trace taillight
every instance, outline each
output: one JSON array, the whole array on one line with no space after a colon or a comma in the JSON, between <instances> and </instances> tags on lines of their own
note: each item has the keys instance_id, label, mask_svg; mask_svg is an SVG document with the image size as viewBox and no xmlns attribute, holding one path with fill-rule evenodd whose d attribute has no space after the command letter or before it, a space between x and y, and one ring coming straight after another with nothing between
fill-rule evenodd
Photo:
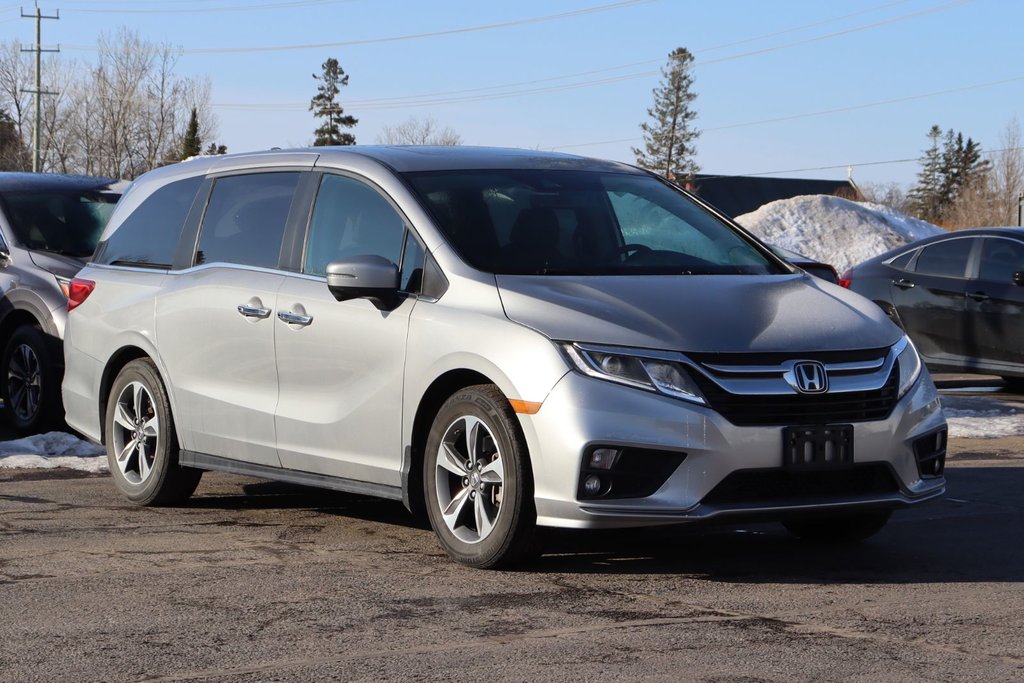
<instances>
[{"instance_id":1,"label":"taillight","mask_svg":"<svg viewBox=\"0 0 1024 683\"><path fill-rule=\"evenodd\" d=\"M850 288L852 281L853 269L851 268L846 270L843 274L839 276L838 284L842 287L846 288Z\"/></svg>"},{"instance_id":2,"label":"taillight","mask_svg":"<svg viewBox=\"0 0 1024 683\"><path fill-rule=\"evenodd\" d=\"M67 310L71 311L77 307L85 301L95 288L96 284L94 281L80 278L73 278L68 285L67 292Z\"/></svg>"}]
</instances>

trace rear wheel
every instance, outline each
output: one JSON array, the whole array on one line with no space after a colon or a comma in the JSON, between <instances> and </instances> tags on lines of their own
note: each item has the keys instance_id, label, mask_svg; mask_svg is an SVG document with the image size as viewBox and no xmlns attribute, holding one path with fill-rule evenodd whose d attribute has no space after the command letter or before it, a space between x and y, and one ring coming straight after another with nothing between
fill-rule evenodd
<instances>
[{"instance_id":1,"label":"rear wheel","mask_svg":"<svg viewBox=\"0 0 1024 683\"><path fill-rule=\"evenodd\" d=\"M504 395L494 385L477 385L460 390L446 401L436 416L428 436L424 460L424 489L429 519L442 546L451 557L460 563L479 568L495 568L509 565L535 554L539 546L528 452L516 417Z\"/></svg>"},{"instance_id":2,"label":"rear wheel","mask_svg":"<svg viewBox=\"0 0 1024 683\"><path fill-rule=\"evenodd\" d=\"M5 412L9 423L22 434L37 433L62 426L62 411L60 393L61 373L51 354L46 336L36 327L24 325L14 331L4 351L2 359L2 392Z\"/></svg>"},{"instance_id":3,"label":"rear wheel","mask_svg":"<svg viewBox=\"0 0 1024 683\"><path fill-rule=\"evenodd\" d=\"M862 513L787 520L782 523L789 532L804 540L819 543L849 543L861 541L873 535L882 529L892 514L890 510Z\"/></svg>"},{"instance_id":4,"label":"rear wheel","mask_svg":"<svg viewBox=\"0 0 1024 683\"><path fill-rule=\"evenodd\" d=\"M138 359L129 363L122 369L113 383L106 410L105 429L109 468L116 486L130 501L142 505L155 505L175 503L188 499L198 484L203 471L179 466L177 436L165 389L153 363L147 359Z\"/></svg>"}]
</instances>

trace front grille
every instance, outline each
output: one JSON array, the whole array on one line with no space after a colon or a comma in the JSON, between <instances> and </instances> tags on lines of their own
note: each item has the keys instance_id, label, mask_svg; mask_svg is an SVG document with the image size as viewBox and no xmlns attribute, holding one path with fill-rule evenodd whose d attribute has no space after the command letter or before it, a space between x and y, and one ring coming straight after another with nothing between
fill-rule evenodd
<instances>
[{"instance_id":1,"label":"front grille","mask_svg":"<svg viewBox=\"0 0 1024 683\"><path fill-rule=\"evenodd\" d=\"M896 404L899 376L898 363L888 359L888 349L869 350L799 354L788 353L752 354L691 354L690 359L696 362L702 371L690 373L706 398L710 407L737 426L788 426L862 422L886 419ZM798 360L821 361L828 369L831 385L825 394L798 394L783 378L784 370Z\"/></svg>"},{"instance_id":2,"label":"front grille","mask_svg":"<svg viewBox=\"0 0 1024 683\"><path fill-rule=\"evenodd\" d=\"M737 426L781 426L859 422L886 419L896 403L898 376L898 368L895 364L885 384L878 390L837 393L774 395L744 395L730 394L705 377L694 372L694 378L712 408Z\"/></svg>"},{"instance_id":3,"label":"front grille","mask_svg":"<svg viewBox=\"0 0 1024 683\"><path fill-rule=\"evenodd\" d=\"M821 498L834 499L899 492L899 488L890 467L883 463L870 463L843 470L796 472L779 469L751 470L740 470L729 475L702 500L701 504L726 506L740 504L782 504L808 502Z\"/></svg>"}]
</instances>

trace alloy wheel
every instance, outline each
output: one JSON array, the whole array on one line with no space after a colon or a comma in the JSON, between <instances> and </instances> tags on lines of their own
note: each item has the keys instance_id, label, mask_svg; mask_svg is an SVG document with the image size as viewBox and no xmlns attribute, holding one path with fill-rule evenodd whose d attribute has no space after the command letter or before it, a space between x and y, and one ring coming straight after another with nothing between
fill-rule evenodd
<instances>
[{"instance_id":1,"label":"alloy wheel","mask_svg":"<svg viewBox=\"0 0 1024 683\"><path fill-rule=\"evenodd\" d=\"M11 404L11 408L19 420L26 422L31 421L39 411L40 397L42 390L42 381L39 359L34 349L29 344L20 344L14 350L10 358L7 381L8 396Z\"/></svg>"},{"instance_id":2,"label":"alloy wheel","mask_svg":"<svg viewBox=\"0 0 1024 683\"><path fill-rule=\"evenodd\" d=\"M140 382L135 381L126 385L117 398L111 429L115 456L118 467L125 479L132 484L143 484L152 473L160 432L159 418L156 414L154 400L149 390Z\"/></svg>"},{"instance_id":3,"label":"alloy wheel","mask_svg":"<svg viewBox=\"0 0 1024 683\"><path fill-rule=\"evenodd\" d=\"M454 536L465 543L479 543L491 533L501 511L502 493L505 475L503 460L495 439L487 425L476 417L465 414L452 422L446 431L436 454L436 487L437 501L445 524Z\"/></svg>"}]
</instances>

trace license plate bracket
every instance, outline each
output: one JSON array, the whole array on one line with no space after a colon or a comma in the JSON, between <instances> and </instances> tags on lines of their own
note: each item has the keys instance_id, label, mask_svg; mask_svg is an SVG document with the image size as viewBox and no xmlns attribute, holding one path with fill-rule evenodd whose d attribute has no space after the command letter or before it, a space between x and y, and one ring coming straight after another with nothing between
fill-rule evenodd
<instances>
[{"instance_id":1,"label":"license plate bracket","mask_svg":"<svg viewBox=\"0 0 1024 683\"><path fill-rule=\"evenodd\" d=\"M853 445L853 425L819 425L787 427L783 429L783 464L785 468L797 471L812 471L846 469L853 467L854 450Z\"/></svg>"}]
</instances>

